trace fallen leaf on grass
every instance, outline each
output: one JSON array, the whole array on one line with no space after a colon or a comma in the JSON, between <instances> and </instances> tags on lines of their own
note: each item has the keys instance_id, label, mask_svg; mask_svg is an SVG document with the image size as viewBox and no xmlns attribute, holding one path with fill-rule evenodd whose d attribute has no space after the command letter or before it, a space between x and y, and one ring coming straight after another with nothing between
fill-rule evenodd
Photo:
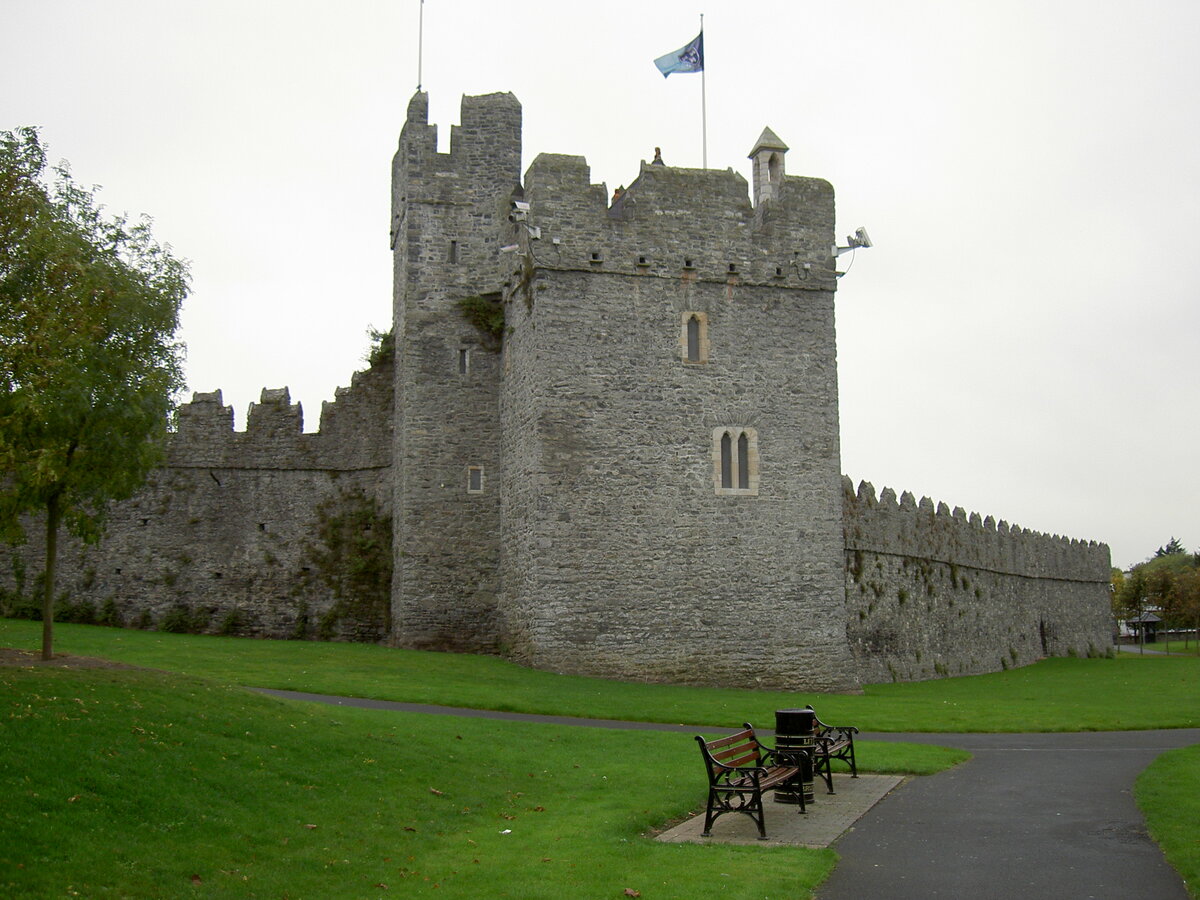
<instances>
[{"instance_id":1,"label":"fallen leaf on grass","mask_svg":"<svg viewBox=\"0 0 1200 900\"><path fill-rule=\"evenodd\" d=\"M438 796L442 796L444 795L442 791L436 789L431 787L429 792Z\"/></svg>"},{"instance_id":2,"label":"fallen leaf on grass","mask_svg":"<svg viewBox=\"0 0 1200 900\"><path fill-rule=\"evenodd\" d=\"M318 826L315 824L305 824L303 827L307 829L312 830L316 829Z\"/></svg>"},{"instance_id":3,"label":"fallen leaf on grass","mask_svg":"<svg viewBox=\"0 0 1200 900\"><path fill-rule=\"evenodd\" d=\"M640 891L628 888L624 890L624 895L630 897L641 897Z\"/></svg>"},{"instance_id":4,"label":"fallen leaf on grass","mask_svg":"<svg viewBox=\"0 0 1200 900\"><path fill-rule=\"evenodd\" d=\"M201 877L197 874L193 874L190 878L191 884L198 885L202 883Z\"/></svg>"}]
</instances>

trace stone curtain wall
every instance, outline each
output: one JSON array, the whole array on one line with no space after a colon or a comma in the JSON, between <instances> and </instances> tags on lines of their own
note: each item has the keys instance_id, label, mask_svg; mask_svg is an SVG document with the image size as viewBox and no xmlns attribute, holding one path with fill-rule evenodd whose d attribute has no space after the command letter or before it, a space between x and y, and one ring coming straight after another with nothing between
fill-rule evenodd
<instances>
[{"instance_id":1,"label":"stone curtain wall","mask_svg":"<svg viewBox=\"0 0 1200 900\"><path fill-rule=\"evenodd\" d=\"M864 683L912 680L995 671L1029 663L1049 655L1093 655L1106 653L1112 639L1109 606L1110 558L1107 545L1044 535L1000 522L923 498L919 503L907 491L899 498L886 487L877 499L874 488L864 481L855 493L851 480L843 479L847 635Z\"/></svg>"},{"instance_id":2,"label":"stone curtain wall","mask_svg":"<svg viewBox=\"0 0 1200 900\"><path fill-rule=\"evenodd\" d=\"M832 259L833 190L819 179L789 178L770 211L752 209L745 180L733 173L648 166L613 206L580 157L541 155L527 173L528 224L540 230L540 238L517 234L506 301L508 321L501 400L504 463L502 605L513 652L533 665L554 670L647 680L823 690L858 687L845 639ZM719 495L714 484L714 431L724 427L753 429L758 439L758 493ZM687 311L703 313L707 329L707 360L688 363L680 331Z\"/></svg>"},{"instance_id":3,"label":"stone curtain wall","mask_svg":"<svg viewBox=\"0 0 1200 900\"><path fill-rule=\"evenodd\" d=\"M355 375L351 389L339 389L336 402L323 404L320 433L302 434L302 410L290 401L287 390L264 390L260 402L251 406L245 432L233 431L233 409L222 404L220 391L199 395L179 409L178 430L169 440L167 465L153 474L139 495L112 508L106 535L96 547L85 547L62 535L57 587L73 607L88 606L98 614L108 608L126 625L276 637L315 636L335 600L313 570L304 548L316 537L318 506L330 498L371 496L389 509L391 386L391 362ZM24 594L32 595L34 577L43 567L44 547L36 523L31 523L29 544L14 549L12 561L25 572ZM325 621L324 636L377 640L386 632L386 621ZM11 563L0 574L9 593L17 587Z\"/></svg>"}]
</instances>

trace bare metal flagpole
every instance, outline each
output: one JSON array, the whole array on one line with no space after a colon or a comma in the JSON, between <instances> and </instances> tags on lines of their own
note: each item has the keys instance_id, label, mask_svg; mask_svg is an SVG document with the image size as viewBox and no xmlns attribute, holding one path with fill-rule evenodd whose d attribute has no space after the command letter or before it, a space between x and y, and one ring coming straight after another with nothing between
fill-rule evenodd
<instances>
[{"instance_id":1,"label":"bare metal flagpole","mask_svg":"<svg viewBox=\"0 0 1200 900\"><path fill-rule=\"evenodd\" d=\"M423 47L423 14L424 0L420 0L418 52L418 80L417 91L420 92L422 88Z\"/></svg>"},{"instance_id":2,"label":"bare metal flagpole","mask_svg":"<svg viewBox=\"0 0 1200 900\"><path fill-rule=\"evenodd\" d=\"M702 65L701 69L702 81L702 167L707 170L707 128L706 105L706 70L707 66L702 56ZM701 46L703 51L703 34L704 30L703 25L704 14L700 14L700 26Z\"/></svg>"}]
</instances>

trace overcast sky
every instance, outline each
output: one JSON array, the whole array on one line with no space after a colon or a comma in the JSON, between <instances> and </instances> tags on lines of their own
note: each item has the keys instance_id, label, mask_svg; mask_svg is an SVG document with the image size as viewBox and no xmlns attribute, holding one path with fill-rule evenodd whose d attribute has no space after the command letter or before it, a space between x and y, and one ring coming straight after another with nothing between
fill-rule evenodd
<instances>
[{"instance_id":1,"label":"overcast sky","mask_svg":"<svg viewBox=\"0 0 1200 900\"><path fill-rule=\"evenodd\" d=\"M788 143L787 172L830 179L837 191L839 239L865 225L876 247L858 251L837 295L843 471L856 480L913 492L1035 530L1107 542L1119 567L1143 560L1172 536L1200 550L1199 397L1200 351L1200 4L1193 0L920 0L767 0L751 3L429 0L424 7L423 83L444 151L463 95L512 90L523 104L525 167L540 151L585 155L595 183L628 184L658 144L670 165L701 166L701 75L660 76L651 61L694 38L705 12L709 166L750 173L747 154L765 125ZM153 216L156 236L192 263L193 285L183 318L189 392L222 389L241 426L261 388L289 386L314 431L322 403L363 364L368 328L390 326L389 168L408 101L418 84L418 0L192 0L4 0L0 5L0 129L37 124L54 160L68 159L78 182L98 185L108 209Z\"/></svg>"}]
</instances>

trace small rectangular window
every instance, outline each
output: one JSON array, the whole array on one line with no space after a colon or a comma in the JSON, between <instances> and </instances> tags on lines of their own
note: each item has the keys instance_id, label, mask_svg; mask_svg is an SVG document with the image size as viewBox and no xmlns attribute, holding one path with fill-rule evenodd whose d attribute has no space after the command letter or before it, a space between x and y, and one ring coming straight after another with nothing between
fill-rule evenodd
<instances>
[{"instance_id":1,"label":"small rectangular window","mask_svg":"<svg viewBox=\"0 0 1200 900\"><path fill-rule=\"evenodd\" d=\"M458 263L458 242L455 240L451 240L449 244L448 255L448 263Z\"/></svg>"},{"instance_id":2,"label":"small rectangular window","mask_svg":"<svg viewBox=\"0 0 1200 900\"><path fill-rule=\"evenodd\" d=\"M458 352L458 370L459 374L467 374L469 370L469 363L470 353L469 348L460 348Z\"/></svg>"},{"instance_id":3,"label":"small rectangular window","mask_svg":"<svg viewBox=\"0 0 1200 900\"><path fill-rule=\"evenodd\" d=\"M468 467L468 493L483 493L483 467L473 466Z\"/></svg>"}]
</instances>

